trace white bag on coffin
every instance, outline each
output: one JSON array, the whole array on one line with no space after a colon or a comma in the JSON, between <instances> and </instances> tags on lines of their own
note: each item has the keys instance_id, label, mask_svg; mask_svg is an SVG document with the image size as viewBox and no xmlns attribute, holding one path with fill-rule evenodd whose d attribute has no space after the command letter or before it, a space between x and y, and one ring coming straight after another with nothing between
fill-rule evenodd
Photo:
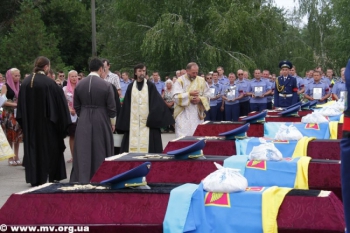
<instances>
[{"instance_id":1,"label":"white bag on coffin","mask_svg":"<svg viewBox=\"0 0 350 233\"><path fill-rule=\"evenodd\" d=\"M276 134L274 139L277 140L300 140L303 136L301 132L293 125L292 124L288 126L284 124L278 130Z\"/></svg>"},{"instance_id":2,"label":"white bag on coffin","mask_svg":"<svg viewBox=\"0 0 350 233\"><path fill-rule=\"evenodd\" d=\"M248 183L246 178L240 174L239 169L237 169L222 167L220 164L214 163L218 169L210 174L202 181L204 190L210 192L227 193L245 191L248 186Z\"/></svg>"},{"instance_id":3,"label":"white bag on coffin","mask_svg":"<svg viewBox=\"0 0 350 233\"><path fill-rule=\"evenodd\" d=\"M265 160L273 160L278 161L283 159L283 157L281 153L275 146L273 143L263 143L258 146L254 146L252 150L249 155L249 160L260 160L258 161Z\"/></svg>"},{"instance_id":4,"label":"white bag on coffin","mask_svg":"<svg viewBox=\"0 0 350 233\"><path fill-rule=\"evenodd\" d=\"M323 115L324 116L335 116L339 115L343 113L344 112L335 106L333 106L337 104L334 104L328 107L325 107L321 109L320 109L319 113Z\"/></svg>"},{"instance_id":5,"label":"white bag on coffin","mask_svg":"<svg viewBox=\"0 0 350 233\"><path fill-rule=\"evenodd\" d=\"M321 113L317 112L313 112L312 114L309 114L303 117L302 116L301 122L304 123L320 123L329 122Z\"/></svg>"}]
</instances>

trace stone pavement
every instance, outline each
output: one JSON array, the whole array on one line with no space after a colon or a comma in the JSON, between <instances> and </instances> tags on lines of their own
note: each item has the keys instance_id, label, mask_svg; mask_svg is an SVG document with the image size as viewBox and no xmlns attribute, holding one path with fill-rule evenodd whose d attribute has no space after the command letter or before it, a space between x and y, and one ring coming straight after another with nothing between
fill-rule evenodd
<instances>
[{"instance_id":1,"label":"stone pavement","mask_svg":"<svg viewBox=\"0 0 350 233\"><path fill-rule=\"evenodd\" d=\"M24 168L21 166L9 166L7 160L3 161L0 161L0 206L1 208L11 194L31 188L30 184L25 183L25 179ZM163 149L167 145L168 141L175 139L175 133L162 133L162 137ZM65 161L69 160L71 157L71 153L69 148L68 137L65 140L65 144L67 148L64 153ZM63 180L60 182L68 182L72 166L72 163L66 163L66 167L67 175L68 179ZM21 143L20 147L19 156L22 161L23 155L23 144Z\"/></svg>"}]
</instances>

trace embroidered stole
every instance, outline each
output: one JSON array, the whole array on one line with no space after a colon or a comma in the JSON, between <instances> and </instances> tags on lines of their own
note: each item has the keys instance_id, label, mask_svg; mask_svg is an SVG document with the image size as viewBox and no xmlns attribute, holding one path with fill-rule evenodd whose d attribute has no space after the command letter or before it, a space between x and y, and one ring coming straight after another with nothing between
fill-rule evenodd
<instances>
[{"instance_id":1,"label":"embroidered stole","mask_svg":"<svg viewBox=\"0 0 350 233\"><path fill-rule=\"evenodd\" d=\"M140 92L138 89L136 80L133 84L131 96L131 103L130 124L129 147L129 152L136 152L147 153L149 148L149 128L146 126L147 118L149 114L149 100L147 80L145 78L144 81L143 86Z\"/></svg>"},{"instance_id":2,"label":"embroidered stole","mask_svg":"<svg viewBox=\"0 0 350 233\"><path fill-rule=\"evenodd\" d=\"M210 108L209 102L207 97L203 96L206 85L205 81L202 77L198 76L197 76L195 80L191 81L189 86L186 88L186 92L188 93L194 90L199 90L197 91L201 92L200 97L201 101L197 106L198 115L201 120L205 119L205 115L204 110L208 111ZM176 118L184 109L184 107L179 105L176 105L174 111L174 116L175 120ZM184 87L184 83L182 79L178 79L177 82L179 82L182 87ZM180 105L183 100L182 94L179 94L179 97ZM189 80L187 74L183 77ZM189 105L190 103L190 99L188 99ZM190 96L187 97L190 98Z\"/></svg>"}]
</instances>

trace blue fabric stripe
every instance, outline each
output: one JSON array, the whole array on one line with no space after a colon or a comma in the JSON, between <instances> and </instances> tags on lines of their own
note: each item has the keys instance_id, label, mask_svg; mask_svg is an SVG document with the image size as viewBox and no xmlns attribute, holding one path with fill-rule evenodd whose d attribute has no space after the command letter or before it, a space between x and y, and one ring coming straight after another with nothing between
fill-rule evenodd
<instances>
[{"instance_id":1,"label":"blue fabric stripe","mask_svg":"<svg viewBox=\"0 0 350 233\"><path fill-rule=\"evenodd\" d=\"M319 123L319 129L317 129L305 128L307 124L305 123L294 123L294 126L300 131L303 136L312 137L316 137L316 139L330 139L329 124L330 123L326 122L324 123ZM269 122L264 124L264 137L273 138L275 138L275 136L279 128L284 124L288 125L292 123L274 122Z\"/></svg>"},{"instance_id":2,"label":"blue fabric stripe","mask_svg":"<svg viewBox=\"0 0 350 233\"><path fill-rule=\"evenodd\" d=\"M294 188L295 181L297 172L297 165L299 158L294 158L293 160L289 161L284 160L280 161L266 161L266 170L263 170L251 167L246 167L244 175L248 181L248 186L264 186L268 187L273 186L285 187Z\"/></svg>"},{"instance_id":3,"label":"blue fabric stripe","mask_svg":"<svg viewBox=\"0 0 350 233\"><path fill-rule=\"evenodd\" d=\"M288 157L292 157L293 154L298 141L294 140L291 140L286 143L280 142L282 143L277 142L273 142L274 141L272 140L266 140L266 142L272 142L274 143L275 147L281 152L283 157L285 158ZM246 150L245 154L246 153L248 156L252 150L254 146L258 146L261 144L262 144L259 139L260 138L252 138L252 139L248 141Z\"/></svg>"},{"instance_id":4,"label":"blue fabric stripe","mask_svg":"<svg viewBox=\"0 0 350 233\"><path fill-rule=\"evenodd\" d=\"M244 176L245 172L246 165L248 158L248 156L246 155L238 155L236 156L231 156L225 159L224 162L223 166L226 167L230 168L239 169L242 176Z\"/></svg>"},{"instance_id":5,"label":"blue fabric stripe","mask_svg":"<svg viewBox=\"0 0 350 233\"><path fill-rule=\"evenodd\" d=\"M245 138L247 139L238 140L240 139L235 140L236 150L236 155L246 155L246 153L247 145L249 141L252 138Z\"/></svg>"},{"instance_id":6,"label":"blue fabric stripe","mask_svg":"<svg viewBox=\"0 0 350 233\"><path fill-rule=\"evenodd\" d=\"M205 206L205 196L207 192L203 190L201 183L193 195L190 210L187 216L185 229L188 230L183 232L200 233L225 232L236 233L262 233L262 192L246 192L230 193L230 206L226 207L218 206ZM188 222L190 227L186 227Z\"/></svg>"},{"instance_id":7,"label":"blue fabric stripe","mask_svg":"<svg viewBox=\"0 0 350 233\"><path fill-rule=\"evenodd\" d=\"M171 191L168 204L167 209L163 223L163 233L180 233L184 232L184 229L188 212L190 208L192 196L198 187L198 185L189 183L180 186L176 188Z\"/></svg>"}]
</instances>

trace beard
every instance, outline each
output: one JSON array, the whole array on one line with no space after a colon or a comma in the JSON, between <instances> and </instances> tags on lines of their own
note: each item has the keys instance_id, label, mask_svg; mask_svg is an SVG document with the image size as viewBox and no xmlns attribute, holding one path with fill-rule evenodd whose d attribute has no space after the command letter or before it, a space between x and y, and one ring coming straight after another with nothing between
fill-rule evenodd
<instances>
[{"instance_id":1,"label":"beard","mask_svg":"<svg viewBox=\"0 0 350 233\"><path fill-rule=\"evenodd\" d=\"M191 76L189 77L191 81L195 80L196 78L196 76L192 77Z\"/></svg>"},{"instance_id":2,"label":"beard","mask_svg":"<svg viewBox=\"0 0 350 233\"><path fill-rule=\"evenodd\" d=\"M146 76L144 75L140 75L138 78L138 79L143 80L144 80Z\"/></svg>"}]
</instances>

